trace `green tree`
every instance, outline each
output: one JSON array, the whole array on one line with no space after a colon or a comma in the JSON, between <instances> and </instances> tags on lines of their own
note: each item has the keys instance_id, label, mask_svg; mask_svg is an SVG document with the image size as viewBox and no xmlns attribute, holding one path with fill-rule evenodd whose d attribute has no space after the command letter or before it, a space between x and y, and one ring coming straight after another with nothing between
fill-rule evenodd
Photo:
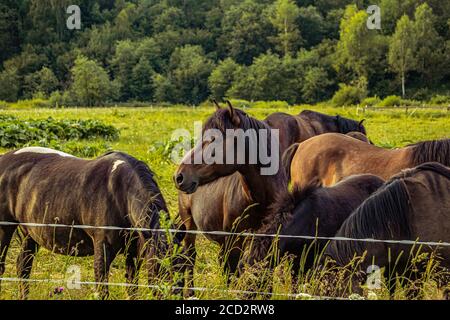
<instances>
[{"instance_id":1,"label":"green tree","mask_svg":"<svg viewBox=\"0 0 450 320\"><path fill-rule=\"evenodd\" d=\"M177 99L175 95L175 90L176 90L174 86L168 78L163 75L159 74L155 74L153 78L154 88L154 97L155 101L162 102L168 102L173 103L177 102Z\"/></svg>"},{"instance_id":2,"label":"green tree","mask_svg":"<svg viewBox=\"0 0 450 320\"><path fill-rule=\"evenodd\" d=\"M129 100L133 95L131 87L132 85L132 71L137 62L136 51L136 47L134 43L129 40L126 40L117 42L116 50L111 62L111 66L114 71L114 78L119 81L120 85L120 95L121 100Z\"/></svg>"},{"instance_id":3,"label":"green tree","mask_svg":"<svg viewBox=\"0 0 450 320\"><path fill-rule=\"evenodd\" d=\"M137 64L133 67L131 75L131 88L132 96L136 99L143 101L149 101L153 100L154 86L153 80L155 73L148 60L142 57Z\"/></svg>"},{"instance_id":4,"label":"green tree","mask_svg":"<svg viewBox=\"0 0 450 320\"><path fill-rule=\"evenodd\" d=\"M415 57L417 62L417 66L416 70L422 74L427 81L432 81L433 77L435 80L439 79L441 61L446 59L445 58L442 53L443 46L442 45L443 41L437 32L434 26L436 18L427 3L425 3L416 8L414 25L415 39L417 46L415 53Z\"/></svg>"},{"instance_id":5,"label":"green tree","mask_svg":"<svg viewBox=\"0 0 450 320\"><path fill-rule=\"evenodd\" d=\"M318 44L323 40L326 35L325 31L327 26L323 16L321 14L316 7L312 6L306 7L299 7L299 16L297 20L301 31L301 35L307 48Z\"/></svg>"},{"instance_id":6,"label":"green tree","mask_svg":"<svg viewBox=\"0 0 450 320\"><path fill-rule=\"evenodd\" d=\"M246 0L237 2L240 4L232 4L225 10L222 22L222 27L223 33L219 40L219 47L225 47L227 55L238 63L247 65L251 64L254 58L267 51L271 47L267 38L273 34L271 24L267 17L263 13L266 7L265 5L260 3L255 0Z\"/></svg>"},{"instance_id":7,"label":"green tree","mask_svg":"<svg viewBox=\"0 0 450 320\"><path fill-rule=\"evenodd\" d=\"M168 78L174 87L175 89L175 102L182 102L186 103L197 104L205 100L209 94L207 82L214 66L212 61L205 56L203 49L199 46L186 45L175 50L171 57L169 65Z\"/></svg>"},{"instance_id":8,"label":"green tree","mask_svg":"<svg viewBox=\"0 0 450 320\"><path fill-rule=\"evenodd\" d=\"M328 78L328 73L322 68L318 67L314 67L307 70L305 75L302 88L302 92L303 98L306 102L310 103L317 102L321 100L325 100L327 97L327 89L332 83Z\"/></svg>"},{"instance_id":9,"label":"green tree","mask_svg":"<svg viewBox=\"0 0 450 320\"><path fill-rule=\"evenodd\" d=\"M18 2L14 0L5 0L0 3L0 48L3 48L0 51L0 65L8 58L12 55L20 51L19 26L19 13Z\"/></svg>"},{"instance_id":10,"label":"green tree","mask_svg":"<svg viewBox=\"0 0 450 320\"><path fill-rule=\"evenodd\" d=\"M402 92L402 96L405 97L405 82L407 73L416 68L416 62L414 58L414 53L416 45L414 29L414 25L407 15L403 15L397 23L395 31L390 41L388 58L391 69L399 75L401 82Z\"/></svg>"},{"instance_id":11,"label":"green tree","mask_svg":"<svg viewBox=\"0 0 450 320\"><path fill-rule=\"evenodd\" d=\"M26 90L30 96L32 96L38 93L43 95L44 97L48 97L53 91L57 89L59 82L52 70L44 66L42 69L34 73L27 75L24 79Z\"/></svg>"},{"instance_id":12,"label":"green tree","mask_svg":"<svg viewBox=\"0 0 450 320\"><path fill-rule=\"evenodd\" d=\"M293 0L277 0L271 7L269 13L269 19L273 26L277 29L278 33L277 37L272 37L272 40L278 45L279 51L283 53L286 56L296 51L301 40L300 32L296 23L296 21L300 14L299 9Z\"/></svg>"},{"instance_id":13,"label":"green tree","mask_svg":"<svg viewBox=\"0 0 450 320\"><path fill-rule=\"evenodd\" d=\"M219 63L213 71L208 79L208 83L211 94L214 98L219 99L226 97L228 91L231 87L236 78L236 75L240 67L233 59L227 58Z\"/></svg>"},{"instance_id":14,"label":"green tree","mask_svg":"<svg viewBox=\"0 0 450 320\"><path fill-rule=\"evenodd\" d=\"M90 60L84 56L79 56L75 61L75 63L71 71L73 78L73 82L70 88L71 95L74 97L76 103L80 105L91 106L102 104L111 97L112 84L106 71L94 60Z\"/></svg>"},{"instance_id":15,"label":"green tree","mask_svg":"<svg viewBox=\"0 0 450 320\"><path fill-rule=\"evenodd\" d=\"M13 68L8 68L1 72L0 73L0 100L4 100L10 102L17 101L20 87L20 78L18 75L17 69Z\"/></svg>"},{"instance_id":16,"label":"green tree","mask_svg":"<svg viewBox=\"0 0 450 320\"><path fill-rule=\"evenodd\" d=\"M282 58L275 54L271 53L267 53L256 58L253 64L247 68L243 68L237 72L236 79L229 91L229 95L235 98L240 98L250 100L283 100L292 103L299 101L301 93L302 69L297 60L289 56Z\"/></svg>"},{"instance_id":17,"label":"green tree","mask_svg":"<svg viewBox=\"0 0 450 320\"><path fill-rule=\"evenodd\" d=\"M376 34L374 31L367 28L366 23L368 16L365 11L359 11L355 5L350 5L346 7L344 16L340 24L340 38L337 45L336 60L335 66L338 71L343 67L353 71L357 77L365 76L366 78L369 75L371 67L370 65L374 58L376 39L375 40Z\"/></svg>"}]
</instances>

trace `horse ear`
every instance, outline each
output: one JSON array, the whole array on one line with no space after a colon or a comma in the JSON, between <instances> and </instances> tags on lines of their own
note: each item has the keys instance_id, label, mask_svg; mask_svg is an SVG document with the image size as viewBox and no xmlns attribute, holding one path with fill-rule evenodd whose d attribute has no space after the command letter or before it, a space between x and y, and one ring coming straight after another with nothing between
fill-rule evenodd
<instances>
[{"instance_id":1,"label":"horse ear","mask_svg":"<svg viewBox=\"0 0 450 320\"><path fill-rule=\"evenodd\" d=\"M217 100L213 99L212 101L216 107L217 110L221 109L221 107L219 103L218 104Z\"/></svg>"},{"instance_id":2,"label":"horse ear","mask_svg":"<svg viewBox=\"0 0 450 320\"><path fill-rule=\"evenodd\" d=\"M361 126L363 125L363 122L367 119L362 119L359 123L358 125Z\"/></svg>"},{"instance_id":3,"label":"horse ear","mask_svg":"<svg viewBox=\"0 0 450 320\"><path fill-rule=\"evenodd\" d=\"M239 117L236 113L234 108L229 100L226 101L227 105L227 109L228 111L233 124L236 126L239 126L240 122L240 118Z\"/></svg>"},{"instance_id":4,"label":"horse ear","mask_svg":"<svg viewBox=\"0 0 450 320\"><path fill-rule=\"evenodd\" d=\"M175 238L178 243L180 243L184 240L186 233L186 228L185 224L181 224L178 229L178 230L175 234Z\"/></svg>"}]
</instances>

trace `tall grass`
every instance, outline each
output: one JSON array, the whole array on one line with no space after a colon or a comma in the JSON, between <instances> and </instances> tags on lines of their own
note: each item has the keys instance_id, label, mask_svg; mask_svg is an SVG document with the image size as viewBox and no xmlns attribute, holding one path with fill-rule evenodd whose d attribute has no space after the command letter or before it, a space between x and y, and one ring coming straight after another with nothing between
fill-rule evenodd
<instances>
[{"instance_id":1,"label":"tall grass","mask_svg":"<svg viewBox=\"0 0 450 320\"><path fill-rule=\"evenodd\" d=\"M213 106L191 107L175 106L171 107L126 108L88 108L48 109L42 108L22 110L11 109L1 110L1 114L15 116L22 120L52 118L56 120L75 119L94 119L113 126L120 130L120 138L115 141L108 141L107 146L103 146L104 140L93 142L101 145L83 154L80 150L81 156L92 157L98 156L107 149L124 151L149 164L156 175L161 191L166 199L172 217L177 216L177 192L172 181L172 175L176 167L168 158L167 147L170 143L172 131L182 127L193 133L193 121L204 120L215 110ZM391 148L399 147L418 141L448 137L450 130L450 113L445 109L402 109L363 109L354 107L304 106L293 106L288 108L280 104L275 104L271 107L261 103L255 107L250 105L245 109L250 115L261 119L273 112L286 112L294 115L305 109L312 109L333 115L337 114L357 119L366 119L365 125L371 140L378 145ZM234 299L244 296L231 290L254 290L264 291L272 289L275 294L295 293L300 292L312 295L323 294L327 284L326 270L320 269L294 277L290 272L292 268L291 261L285 258L272 272L266 268L255 268L254 272L246 271L241 278L233 278L229 286L218 259L218 245L199 235L197 242L197 259L194 276L195 285L211 289L206 291L196 292L196 297L203 299ZM65 289L62 294L52 294L56 284L37 283L31 284L30 299L96 299L95 288L86 284L79 289L68 289L64 281L69 265L80 265L82 281L94 281L93 257L81 258L58 255L41 248L35 260L31 279L61 279ZM435 264L428 265L423 281L424 299L435 299L441 297L443 291L437 290ZM125 259L121 254L113 263L111 269L110 282L125 283ZM5 277L15 277L15 260L19 252L19 238L15 237L7 257ZM168 289L158 293L151 289L139 288L137 298L142 299L168 298L177 299ZM2 282L1 299L18 299L18 284L13 282ZM126 287L110 287L111 299L127 299ZM399 286L394 296L395 299L404 299L408 284L399 277ZM387 282L383 281L383 289L376 293L378 298L389 298ZM145 285L147 280L144 264L141 273L139 283ZM261 287L261 280L263 276L271 280ZM78 148L83 148L84 142L76 142ZM252 298L262 299L268 296L260 295ZM306 295L297 298L309 299ZM275 295L277 299L287 297ZM367 298L368 292L366 288L364 294ZM3 148L0 152L9 150ZM163 279L162 284L167 285Z\"/></svg>"}]
</instances>

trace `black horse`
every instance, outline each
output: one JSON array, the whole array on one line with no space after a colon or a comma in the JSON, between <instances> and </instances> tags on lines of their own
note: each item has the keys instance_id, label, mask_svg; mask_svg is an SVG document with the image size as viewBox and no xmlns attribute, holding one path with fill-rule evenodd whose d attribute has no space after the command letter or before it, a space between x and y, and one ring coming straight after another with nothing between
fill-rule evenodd
<instances>
[{"instance_id":1,"label":"black horse","mask_svg":"<svg viewBox=\"0 0 450 320\"><path fill-rule=\"evenodd\" d=\"M370 238L389 240L406 240L428 242L450 242L450 169L438 163L426 163L415 168L406 170L395 176L354 211L342 225L336 236L359 239ZM358 241L342 241L336 240L331 242L326 250L325 255L331 258L337 266L347 266L355 256L361 257L365 252L365 257L359 266L364 281L366 269L373 264L385 269L391 275L397 273L413 280L421 275L421 265L416 265L412 268L411 262L418 252L431 254L439 256L441 267L448 269L450 265L450 247L428 246L422 246L403 243L391 243L381 242L373 243ZM395 277L391 277L389 287L392 294L395 287ZM448 278L443 278L444 284L448 284ZM360 287L353 284L353 289Z\"/></svg>"},{"instance_id":2,"label":"black horse","mask_svg":"<svg viewBox=\"0 0 450 320\"><path fill-rule=\"evenodd\" d=\"M84 160L55 150L36 147L29 147L7 153L0 157L0 221L28 223L101 226L114 226L126 228L160 229L160 218L163 214L168 219L166 203L153 177L153 173L146 164L124 153L111 152L93 160ZM34 256L40 245L59 254L78 256L94 255L95 281L101 283L107 282L111 263L119 252L126 253L126 274L127 282L133 284L136 280L136 274L141 262L140 255L145 256L149 263L149 280L153 278L159 267L158 259L167 253L171 246L165 233L144 231L135 233L120 230L38 227L19 225L24 238L22 249L17 260L17 271L20 278L29 279ZM0 225L0 276L4 273L6 254L17 225ZM108 294L108 287L100 283L98 287L102 298L106 298ZM21 297L25 299L29 290L26 282L21 285ZM181 243L184 232L176 234L174 242ZM135 287L128 292L134 294ZM183 272L181 263L178 271Z\"/></svg>"},{"instance_id":3,"label":"black horse","mask_svg":"<svg viewBox=\"0 0 450 320\"><path fill-rule=\"evenodd\" d=\"M363 174L349 177L332 187L321 187L317 181L312 182L307 188L300 190L295 188L292 192L282 194L271 207L262 228L256 232L260 234L272 234L316 237L333 237L345 220L362 202L383 185L384 181L379 177L368 174ZM304 272L313 267L317 257L321 254L329 241L320 239L280 237L276 244L273 237L255 237L245 260L248 265L253 265L259 261L270 257L271 248L277 248L278 254L273 255L278 259L286 255L294 256L294 273ZM278 262L271 259L271 268Z\"/></svg>"}]
</instances>

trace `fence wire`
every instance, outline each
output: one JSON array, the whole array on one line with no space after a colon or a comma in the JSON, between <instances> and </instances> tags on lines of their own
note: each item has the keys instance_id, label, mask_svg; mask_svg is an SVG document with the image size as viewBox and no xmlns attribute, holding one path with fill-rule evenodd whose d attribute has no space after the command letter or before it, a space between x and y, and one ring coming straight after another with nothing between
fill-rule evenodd
<instances>
[{"instance_id":1,"label":"fence wire","mask_svg":"<svg viewBox=\"0 0 450 320\"><path fill-rule=\"evenodd\" d=\"M185 230L157 228L118 227L116 226L103 226L81 225L74 224L72 225L52 223L26 223L16 222L0 221L0 226L19 226L30 227L53 228L84 229L84 230L95 229L117 231L153 232L158 233L163 233L167 232L172 233L181 233L201 235L231 236L246 237L260 237L283 238L319 240L353 241L359 242L396 244L413 245L435 246L442 247L450 247L450 242L419 241L417 240L399 240L385 239L363 238L335 237L312 236L304 235L265 234L265 233L238 232L218 231Z\"/></svg>"}]
</instances>

